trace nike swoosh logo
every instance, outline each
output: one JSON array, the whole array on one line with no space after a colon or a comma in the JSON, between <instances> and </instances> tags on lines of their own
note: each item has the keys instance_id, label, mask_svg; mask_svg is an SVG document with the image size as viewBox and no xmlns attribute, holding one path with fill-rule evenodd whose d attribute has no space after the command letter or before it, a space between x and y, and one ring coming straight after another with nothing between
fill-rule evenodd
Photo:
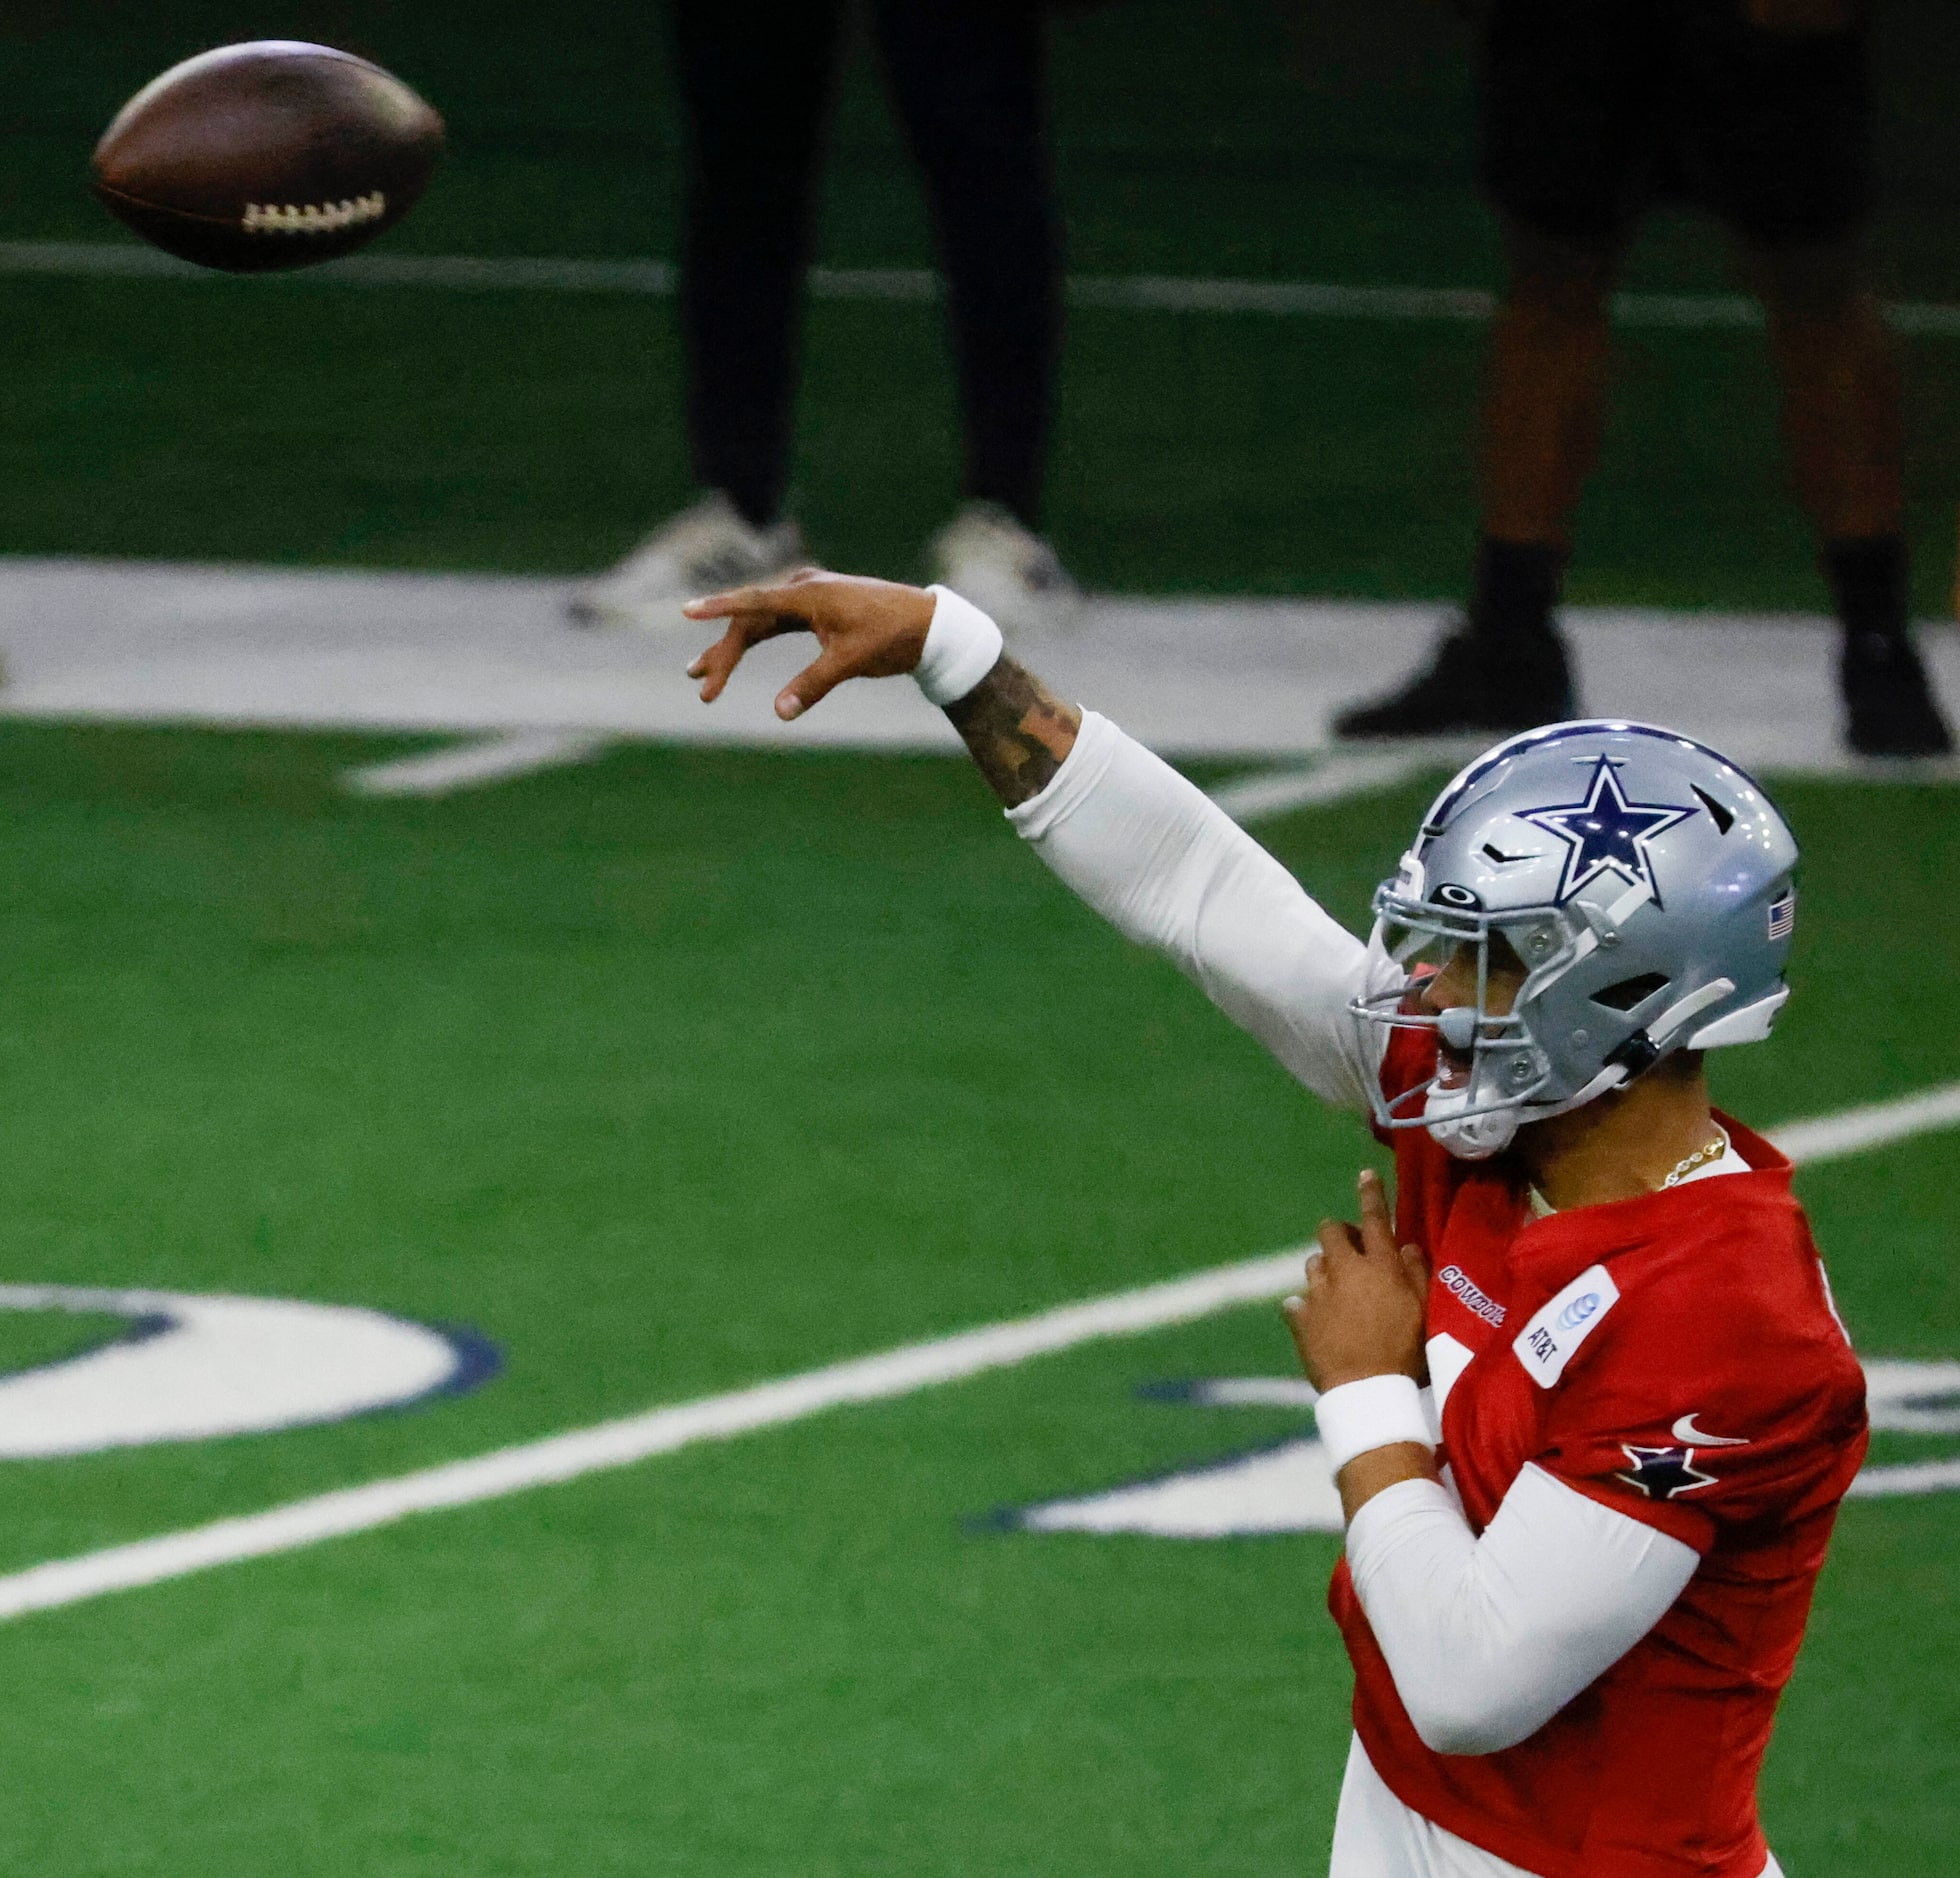
<instances>
[{"instance_id":1,"label":"nike swoosh logo","mask_svg":"<svg viewBox=\"0 0 1960 1878\"><path fill-rule=\"evenodd\" d=\"M1716 1436L1697 1429L1694 1424L1694 1414L1690 1413L1677 1419L1671 1429L1676 1440L1688 1445L1703 1447L1738 1445L1747 1445L1747 1438Z\"/></svg>"}]
</instances>

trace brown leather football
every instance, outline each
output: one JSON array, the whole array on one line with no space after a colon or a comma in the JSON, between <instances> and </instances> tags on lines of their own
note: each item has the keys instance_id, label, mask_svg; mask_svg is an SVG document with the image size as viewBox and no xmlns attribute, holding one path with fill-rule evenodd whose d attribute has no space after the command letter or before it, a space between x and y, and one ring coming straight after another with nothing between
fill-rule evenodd
<instances>
[{"instance_id":1,"label":"brown leather football","mask_svg":"<svg viewBox=\"0 0 1960 1878\"><path fill-rule=\"evenodd\" d=\"M94 153L95 193L122 222L160 248L200 265L239 273L293 269L352 252L401 219L425 187L443 146L443 120L416 93L386 71L351 54L301 41L260 41L209 50L164 72L131 98L105 132Z\"/></svg>"}]
</instances>

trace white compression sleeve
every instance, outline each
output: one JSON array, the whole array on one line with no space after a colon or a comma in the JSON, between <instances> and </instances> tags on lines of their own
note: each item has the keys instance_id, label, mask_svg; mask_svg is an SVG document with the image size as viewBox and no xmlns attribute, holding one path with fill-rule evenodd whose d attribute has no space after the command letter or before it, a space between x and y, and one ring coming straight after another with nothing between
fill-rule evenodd
<instances>
[{"instance_id":1,"label":"white compression sleeve","mask_svg":"<svg viewBox=\"0 0 1960 1878\"><path fill-rule=\"evenodd\" d=\"M1288 871L1191 783L1095 712L1088 712L1067 759L1041 794L1007 814L1049 867L1092 907L1131 939L1167 953L1221 1009L1262 1041L1298 1080L1330 1102L1364 1108L1379 1067L1379 1052L1362 1043L1346 1013L1349 1000L1402 982L1395 965L1348 932L1312 900Z\"/></svg>"},{"instance_id":2,"label":"white compression sleeve","mask_svg":"<svg viewBox=\"0 0 1960 1878\"><path fill-rule=\"evenodd\" d=\"M1695 1572L1700 1556L1684 1542L1589 1498L1535 1465L1526 1465L1479 1539L1445 1488L1434 1480L1401 1481L1363 1504L1348 1527L1347 1555L1357 1593L1417 1734L1436 1753L1465 1755L1492 1753L1526 1739L1628 1651L1667 1611Z\"/></svg>"}]
</instances>

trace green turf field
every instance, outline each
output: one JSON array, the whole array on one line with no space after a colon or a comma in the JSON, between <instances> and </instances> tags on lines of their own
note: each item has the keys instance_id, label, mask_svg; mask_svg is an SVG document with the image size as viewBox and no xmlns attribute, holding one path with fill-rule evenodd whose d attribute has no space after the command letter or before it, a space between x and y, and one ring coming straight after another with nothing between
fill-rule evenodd
<instances>
[{"instance_id":1,"label":"green turf field","mask_svg":"<svg viewBox=\"0 0 1960 1878\"><path fill-rule=\"evenodd\" d=\"M939 759L651 749L441 802L353 800L340 772L410 746L378 739L1 725L0 1280L324 1299L484 1332L505 1368L476 1392L324 1427L57 1461L1 1461L0 1574L1289 1246L1344 1200L1367 1137L1317 1109L1165 966L1125 949L1022 852L965 766ZM1298 1429L1291 1412L1194 1410L1137 1393L1165 1379L1287 1372L1277 1317L1260 1306L300 1552L0 1625L1 1869L48 1878L859 1878L1289 1878L1321 1869L1345 1741L1346 1663L1321 1606L1332 1536L1185 1542L998 1531L990 1513L1179 1468ZM0 551L561 572L602 564L685 493L672 305L650 299L5 278L9 394L0 431ZM1057 19L1056 145L1077 270L1455 286L1493 280L1491 227L1469 193L1466 39L1450 8L1420 0L1128 0ZM1078 311L1070 326L1053 493L1054 534L1087 582L1116 590L1451 596L1468 557L1475 328ZM679 159L658 7L566 4L37 0L0 20L0 240L114 239L79 181L98 127L154 69L210 42L278 32L348 43L403 71L448 111L452 159L393 247L433 253L671 256ZM1850 1506L1765 1777L1766 1822L1790 1878L1944 1878L1959 1862L1959 1496ZM1812 783L1783 792L1807 854L1795 1001L1773 1047L1717 1060L1722 1099L1760 1125L1952 1082L1960 829L1950 788ZM1748 609L1822 605L1775 445L1767 374L1747 334L1629 334L1611 444L1585 510L1573 597ZM797 497L815 546L834 562L903 574L954 500L958 437L931 309L825 303L811 317ZM1800 1176L1850 1329L1868 1357L1960 1359L1952 1132L1809 1170ZM1889 0L1883 280L1902 297L1960 302L1956 17L1947 0ZM859 46L845 75L821 248L834 266L923 265L926 221ZM1944 612L1951 578L1960 341L1907 350L1919 605ZM1263 825L1262 838L1352 920L1427 796L1416 785ZM1650 291L1724 289L1721 244L1678 216L1651 228L1632 273ZM0 1311L0 1373L52 1361L112 1333L112 1319ZM1944 1457L1956 1443L1891 1435L1882 1460Z\"/></svg>"},{"instance_id":2,"label":"green turf field","mask_svg":"<svg viewBox=\"0 0 1960 1878\"><path fill-rule=\"evenodd\" d=\"M8 1277L320 1297L476 1326L502 1343L507 1373L476 1394L328 1428L7 1468L6 1570L1294 1243L1341 1197L1367 1144L1357 1124L1320 1113L1164 965L1128 950L1046 878L955 761L649 750L445 803L354 803L334 783L361 740L18 727L0 734L0 848L14 886L0 918L11 983L0 1148ZM1263 1306L313 1550L22 1620L0 1630L13 1801L0 1810L0 1863L42 1875L646 1873L1300 1873L1322 1854L1343 1744L1345 1668L1318 1602L1336 1542L1314 1537L1196 1543L989 1532L990 1509L1100 1487L1287 1432L1295 1418L1140 1401L1138 1385L1186 1375L1285 1373L1281 1331ZM1768 1771L1767 1819L1792 1878L1947 1872L1960 1836L1944 1746L1959 1723L1949 1651L1960 1499L1850 1507ZM1764 1123L1951 1079L1952 1037L1923 999L1960 966L1950 923L1914 920L1960 861L1944 791L1817 785L1788 792L1809 856L1795 1004L1775 1046L1721 1062L1723 1098ZM1848 1321L1868 1355L1960 1354L1950 1138L1933 1135L1802 1177ZM1272 845L1350 918L1421 804L1421 788L1273 824ZM1893 1460L1945 1450L1897 1437Z\"/></svg>"}]
</instances>

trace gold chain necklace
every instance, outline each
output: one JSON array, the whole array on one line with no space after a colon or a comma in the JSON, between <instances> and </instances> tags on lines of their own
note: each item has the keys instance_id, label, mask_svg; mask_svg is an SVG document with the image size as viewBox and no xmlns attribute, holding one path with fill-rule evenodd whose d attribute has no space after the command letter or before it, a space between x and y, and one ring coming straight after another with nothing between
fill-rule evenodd
<instances>
[{"instance_id":1,"label":"gold chain necklace","mask_svg":"<svg viewBox=\"0 0 1960 1878\"><path fill-rule=\"evenodd\" d=\"M1675 1186L1697 1168L1722 1157L1732 1146L1726 1132L1718 1128L1717 1137L1677 1163L1671 1173L1667 1175L1662 1183L1663 1188Z\"/></svg>"}]
</instances>

